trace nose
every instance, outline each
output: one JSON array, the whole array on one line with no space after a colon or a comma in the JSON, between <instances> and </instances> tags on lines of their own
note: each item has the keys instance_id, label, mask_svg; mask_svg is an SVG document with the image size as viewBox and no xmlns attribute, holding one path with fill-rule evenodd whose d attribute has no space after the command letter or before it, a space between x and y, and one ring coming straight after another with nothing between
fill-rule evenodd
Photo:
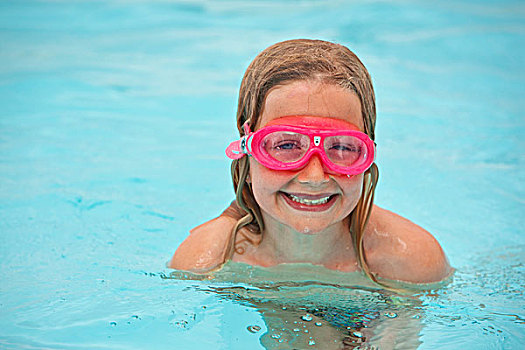
<instances>
[{"instance_id":1,"label":"nose","mask_svg":"<svg viewBox=\"0 0 525 350\"><path fill-rule=\"evenodd\" d=\"M300 170L297 176L297 180L301 183L316 185L318 185L326 183L330 180L329 176L325 171L323 163L319 155L315 154L309 159L307 164Z\"/></svg>"}]
</instances>

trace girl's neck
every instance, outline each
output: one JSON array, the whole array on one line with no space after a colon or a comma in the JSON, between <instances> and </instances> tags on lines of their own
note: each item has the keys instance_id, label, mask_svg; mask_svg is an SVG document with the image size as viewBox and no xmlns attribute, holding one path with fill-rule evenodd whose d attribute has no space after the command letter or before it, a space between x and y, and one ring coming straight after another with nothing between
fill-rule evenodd
<instances>
[{"instance_id":1,"label":"girl's neck","mask_svg":"<svg viewBox=\"0 0 525 350\"><path fill-rule=\"evenodd\" d=\"M299 232L290 227L278 222L263 214L265 225L262 240L256 250L259 257L264 257L265 265L273 265L285 263L310 263L318 265L322 265L328 268L347 271L351 271L355 270L356 264L355 253L349 231L348 218L319 232L313 233L305 233Z\"/></svg>"}]
</instances>

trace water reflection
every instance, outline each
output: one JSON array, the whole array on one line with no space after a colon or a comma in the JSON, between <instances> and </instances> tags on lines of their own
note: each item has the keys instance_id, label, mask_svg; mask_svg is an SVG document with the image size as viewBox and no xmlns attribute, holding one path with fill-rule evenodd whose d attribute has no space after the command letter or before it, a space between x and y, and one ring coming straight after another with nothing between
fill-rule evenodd
<instances>
[{"instance_id":1,"label":"water reflection","mask_svg":"<svg viewBox=\"0 0 525 350\"><path fill-rule=\"evenodd\" d=\"M420 334L423 327L420 300L416 295L401 295L367 286L355 288L355 282L363 277L358 274L350 274L328 273L329 276L318 275L318 268L310 266L318 276L324 276L323 282L309 280L307 274L308 266L290 266L271 270L235 265L226 267L224 271L210 275L195 275L177 271L173 272L169 278L210 280L210 283L194 286L197 291L213 294L226 301L231 301L255 309L262 317L266 326L266 331L260 335L259 341L264 348L270 349L416 349L421 343ZM294 271L297 282L283 281L283 277ZM247 325L247 332L256 333L262 329L257 325ZM328 278L334 281L344 275L347 284L328 283ZM261 279L259 275L269 273L273 278Z\"/></svg>"},{"instance_id":2,"label":"water reflection","mask_svg":"<svg viewBox=\"0 0 525 350\"><path fill-rule=\"evenodd\" d=\"M261 335L260 342L266 349L313 348L331 349L378 348L384 349L403 348L417 348L421 342L418 336L422 326L418 309L418 299L395 296L371 291L324 285L306 284L308 285L285 286L279 285L261 288L231 287L206 287L201 290L215 293L222 298L251 306L262 315L268 331Z\"/></svg>"}]
</instances>

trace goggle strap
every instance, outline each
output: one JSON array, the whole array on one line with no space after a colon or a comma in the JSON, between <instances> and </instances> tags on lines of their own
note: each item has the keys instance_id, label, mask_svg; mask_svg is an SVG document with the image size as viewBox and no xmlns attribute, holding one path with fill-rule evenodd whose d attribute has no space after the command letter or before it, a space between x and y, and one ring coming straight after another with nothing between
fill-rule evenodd
<instances>
[{"instance_id":1,"label":"goggle strap","mask_svg":"<svg viewBox=\"0 0 525 350\"><path fill-rule=\"evenodd\" d=\"M247 120L243 125L243 129L244 133L246 136L250 134L251 132L249 125L249 123Z\"/></svg>"},{"instance_id":2,"label":"goggle strap","mask_svg":"<svg viewBox=\"0 0 525 350\"><path fill-rule=\"evenodd\" d=\"M249 153L248 149L246 144L251 133L248 121L243 124L243 128L245 135L239 140L233 141L227 148L225 152L228 158L233 159L241 159L244 155Z\"/></svg>"},{"instance_id":3,"label":"goggle strap","mask_svg":"<svg viewBox=\"0 0 525 350\"><path fill-rule=\"evenodd\" d=\"M228 158L233 159L238 159L242 158L245 154L243 151L241 144L243 144L240 142L244 141L245 137L244 137L239 140L233 141L227 148L225 152Z\"/></svg>"}]
</instances>

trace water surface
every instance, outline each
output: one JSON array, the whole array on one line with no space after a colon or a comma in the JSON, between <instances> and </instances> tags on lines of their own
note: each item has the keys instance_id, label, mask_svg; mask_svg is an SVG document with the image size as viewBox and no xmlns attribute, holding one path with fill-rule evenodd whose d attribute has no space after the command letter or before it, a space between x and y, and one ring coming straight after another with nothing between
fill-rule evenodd
<instances>
[{"instance_id":1,"label":"water surface","mask_svg":"<svg viewBox=\"0 0 525 350\"><path fill-rule=\"evenodd\" d=\"M390 2L240 1L26 1L0 3L0 274L0 348L96 349L197 348L239 349L287 346L298 340L305 346L322 348L345 332L350 345L350 332L372 329L377 342L419 349L518 349L524 342L524 146L524 88L525 8L521 2L459 1L452 3ZM318 38L340 42L355 51L371 72L375 84L378 107L377 140L380 181L375 202L418 223L436 235L457 271L451 283L439 289L402 297L370 289L311 282L294 285L269 282L261 286L250 281L188 280L171 278L165 263L192 227L220 213L233 197L224 147L236 136L234 125L237 90L246 65L260 50L278 41L298 37ZM295 337L294 322L300 322L301 337ZM308 313L313 320L301 319Z\"/></svg>"}]
</instances>

